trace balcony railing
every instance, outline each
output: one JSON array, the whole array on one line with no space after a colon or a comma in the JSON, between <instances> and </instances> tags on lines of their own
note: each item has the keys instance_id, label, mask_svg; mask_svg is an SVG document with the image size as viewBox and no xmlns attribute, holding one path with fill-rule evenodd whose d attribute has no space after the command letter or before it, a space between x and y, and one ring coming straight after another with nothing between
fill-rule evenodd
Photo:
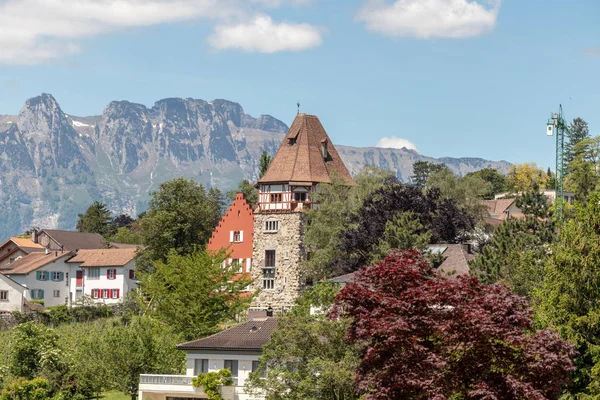
<instances>
[{"instance_id":1,"label":"balcony railing","mask_svg":"<svg viewBox=\"0 0 600 400\"><path fill-rule=\"evenodd\" d=\"M180 375L160 375L144 374L140 374L140 384L170 385L183 385L187 386L192 385L192 381L193 377Z\"/></svg>"}]
</instances>

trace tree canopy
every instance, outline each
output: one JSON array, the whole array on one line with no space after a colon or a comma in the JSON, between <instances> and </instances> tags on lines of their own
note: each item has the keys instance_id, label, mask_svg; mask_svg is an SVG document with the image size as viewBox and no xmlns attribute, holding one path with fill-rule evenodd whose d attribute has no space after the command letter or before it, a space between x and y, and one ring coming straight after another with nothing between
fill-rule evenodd
<instances>
[{"instance_id":1,"label":"tree canopy","mask_svg":"<svg viewBox=\"0 0 600 400\"><path fill-rule=\"evenodd\" d=\"M548 330L535 330L526 298L515 295L505 286L498 284L487 286L480 284L476 278L462 276L455 279L448 279L435 274L429 264L416 250L393 253L376 265L359 270L353 283L347 284L336 298L332 316L352 318L346 338L361 347L361 358L356 377L356 387L366 400L385 399L464 399L468 398L491 399L556 399L569 382L569 375L573 370L573 346Z\"/></svg>"},{"instance_id":2,"label":"tree canopy","mask_svg":"<svg viewBox=\"0 0 600 400\"><path fill-rule=\"evenodd\" d=\"M266 151L263 151L260 158L259 165L259 178L260 178L265 174L269 167L273 157L269 155Z\"/></svg>"},{"instance_id":3,"label":"tree canopy","mask_svg":"<svg viewBox=\"0 0 600 400\"><path fill-rule=\"evenodd\" d=\"M78 214L79 219L77 223L76 229L80 232L98 233L105 237L107 237L115 233L116 230L112 219L112 215L106 204L98 201L95 201L86 211L84 214Z\"/></svg>"},{"instance_id":4,"label":"tree canopy","mask_svg":"<svg viewBox=\"0 0 600 400\"><path fill-rule=\"evenodd\" d=\"M153 260L165 260L170 251L174 251L178 254L189 254L198 246L203 247L208 241L214 228L221 218L221 213L225 203L222 194L215 190L206 191L203 186L192 180L178 178L161 184L158 191L153 192L149 204L149 208L140 222L142 240L145 246L144 250L138 258L138 265L143 269L149 269Z\"/></svg>"},{"instance_id":5,"label":"tree canopy","mask_svg":"<svg viewBox=\"0 0 600 400\"><path fill-rule=\"evenodd\" d=\"M238 266L234 263L226 266L227 254L223 251L214 255L204 250L197 250L190 254L180 256L172 249L165 261L159 260L154 262L152 272L141 273L141 286L144 296L144 308L190 340L202 337L219 331L219 324L232 320L249 305L251 298L241 293L249 285L250 281L246 278L232 279L237 273Z\"/></svg>"}]
</instances>

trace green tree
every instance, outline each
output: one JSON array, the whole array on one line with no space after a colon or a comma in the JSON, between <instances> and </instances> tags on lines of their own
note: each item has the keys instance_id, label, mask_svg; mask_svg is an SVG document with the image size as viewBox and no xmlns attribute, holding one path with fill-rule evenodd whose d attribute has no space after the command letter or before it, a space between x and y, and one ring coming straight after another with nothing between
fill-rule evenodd
<instances>
[{"instance_id":1,"label":"green tree","mask_svg":"<svg viewBox=\"0 0 600 400\"><path fill-rule=\"evenodd\" d=\"M240 192L244 194L248 202L252 205L256 204L258 201L258 192L254 185L250 183L246 178L239 183L237 188L233 190L227 191L227 197L230 201L234 200L237 193Z\"/></svg>"},{"instance_id":2,"label":"green tree","mask_svg":"<svg viewBox=\"0 0 600 400\"><path fill-rule=\"evenodd\" d=\"M600 193L593 193L586 204L577 204L575 217L565 222L561 228L558 239L551 249L552 255L545 265L543 285L534 293L537 300L536 316L542 326L557 328L561 335L575 344L578 352L575 362L577 367L574 383L571 392L574 397L580 399L594 399L600 397L600 332L597 328L600 324L600 245Z\"/></svg>"},{"instance_id":3,"label":"green tree","mask_svg":"<svg viewBox=\"0 0 600 400\"><path fill-rule=\"evenodd\" d=\"M181 340L181 336L174 334L174 330L148 317L136 317L126 326L117 324L107 331L103 342L103 347L108 350L105 354L104 362L108 369L111 384L111 388L119 390L129 395L133 400L137 397L140 374L178 374L183 372L184 355L175 349L176 344Z\"/></svg>"},{"instance_id":4,"label":"green tree","mask_svg":"<svg viewBox=\"0 0 600 400\"><path fill-rule=\"evenodd\" d=\"M439 164L427 161L418 161L413 164L413 174L411 177L412 184L413 183L419 187L424 187L428 180L430 174L438 172L448 168L443 164Z\"/></svg>"},{"instance_id":5,"label":"green tree","mask_svg":"<svg viewBox=\"0 0 600 400\"><path fill-rule=\"evenodd\" d=\"M482 218L486 210L481 201L491 189L493 185L476 175L468 175L463 177L459 177L448 169L446 168L430 173L425 184L425 188L429 190L435 188L439 189L443 199L453 199L459 207L464 208L471 215L477 218Z\"/></svg>"},{"instance_id":6,"label":"green tree","mask_svg":"<svg viewBox=\"0 0 600 400\"><path fill-rule=\"evenodd\" d=\"M112 222L112 215L106 204L98 201L95 201L86 211L84 214L78 214L79 219L75 228L80 232L98 233L105 237L107 237L115 233L116 230Z\"/></svg>"},{"instance_id":7,"label":"green tree","mask_svg":"<svg viewBox=\"0 0 600 400\"><path fill-rule=\"evenodd\" d=\"M505 175L501 174L496 170L492 168L486 168L473 172L469 173L464 177L474 176L478 177L489 183L491 186L487 192L483 194L483 198L488 200L490 199L494 199L494 196L507 190L507 179Z\"/></svg>"},{"instance_id":8,"label":"green tree","mask_svg":"<svg viewBox=\"0 0 600 400\"><path fill-rule=\"evenodd\" d=\"M219 331L219 324L231 320L248 306L251 299L241 294L251 281L244 278L232 280L233 276L237 274L237 268L235 264L224 266L228 255L223 251L213 255L204 250L197 250L190 254L180 256L172 249L165 261L159 260L154 262L154 272L141 274L141 287L147 302L147 310L169 325L176 331L180 332L189 340L202 337Z\"/></svg>"},{"instance_id":9,"label":"green tree","mask_svg":"<svg viewBox=\"0 0 600 400\"><path fill-rule=\"evenodd\" d=\"M116 233L108 238L109 242L129 244L134 244L139 245L143 244L142 239L140 233L135 231L130 228L126 227L121 227L117 229Z\"/></svg>"},{"instance_id":10,"label":"green tree","mask_svg":"<svg viewBox=\"0 0 600 400\"><path fill-rule=\"evenodd\" d=\"M307 399L322 400L348 400L357 399L354 388L353 381L359 361L357 346L345 342L345 332L351 324L347 319L329 319L323 314L310 315L310 305L327 309L332 303L337 289L328 283L323 283L315 287L310 293L299 299L296 306L288 313L278 319L278 329L273 332L268 343L264 346L258 369L251 374L246 386L249 391L263 392L267 400L303 400Z\"/></svg>"},{"instance_id":11,"label":"green tree","mask_svg":"<svg viewBox=\"0 0 600 400\"><path fill-rule=\"evenodd\" d=\"M600 136L579 141L574 147L575 158L568 165L569 174L565 178L565 187L570 191L575 192L575 196L578 201L585 203L592 192L598 189L600 182Z\"/></svg>"},{"instance_id":12,"label":"green tree","mask_svg":"<svg viewBox=\"0 0 600 400\"><path fill-rule=\"evenodd\" d=\"M49 385L48 381L42 378L36 378L29 380L21 377L15 379L4 388L0 394L0 400L46 400L51 398L49 390Z\"/></svg>"},{"instance_id":13,"label":"green tree","mask_svg":"<svg viewBox=\"0 0 600 400\"><path fill-rule=\"evenodd\" d=\"M311 193L311 200L320 206L311 208L308 212L308 222L304 242L310 254L309 258L304 265L306 272L315 279L319 279L328 274L327 266L332 260L342 255L340 248L343 235L354 223L353 218L362 205L365 199L369 197L383 186L385 182L389 180L397 182L396 178L388 171L384 171L373 167L367 167L355 177L356 186L348 186L347 182L339 176L333 175L329 184L321 184L318 192Z\"/></svg>"},{"instance_id":14,"label":"green tree","mask_svg":"<svg viewBox=\"0 0 600 400\"><path fill-rule=\"evenodd\" d=\"M590 138L590 134L588 124L586 121L581 118L575 118L570 125L567 131L567 141L565 145L564 151L565 161L567 165L573 161L579 154L579 149L576 148L577 144L583 140Z\"/></svg>"},{"instance_id":15,"label":"green tree","mask_svg":"<svg viewBox=\"0 0 600 400\"><path fill-rule=\"evenodd\" d=\"M192 379L193 385L194 387L198 387L202 386L203 390L206 394L208 400L223 400L219 389L223 386L231 386L233 383L232 374L230 370L226 369L220 369L222 370L205 373L199 373L197 377Z\"/></svg>"},{"instance_id":16,"label":"green tree","mask_svg":"<svg viewBox=\"0 0 600 400\"><path fill-rule=\"evenodd\" d=\"M525 215L532 215L539 218L547 218L549 215L549 199L540 190L537 182L533 182L530 188L517 196L516 205Z\"/></svg>"},{"instance_id":17,"label":"green tree","mask_svg":"<svg viewBox=\"0 0 600 400\"><path fill-rule=\"evenodd\" d=\"M26 322L16 326L13 331L13 342L10 372L13 376L20 377L31 380L39 376L42 370L42 359L58 345L58 337L52 329L38 323L32 322Z\"/></svg>"},{"instance_id":18,"label":"green tree","mask_svg":"<svg viewBox=\"0 0 600 400\"><path fill-rule=\"evenodd\" d=\"M265 174L269 167L272 160L272 157L265 151L263 151L260 158L259 173L259 180Z\"/></svg>"},{"instance_id":19,"label":"green tree","mask_svg":"<svg viewBox=\"0 0 600 400\"><path fill-rule=\"evenodd\" d=\"M168 253L173 250L178 254L188 254L194 251L196 246L204 246L208 241L214 228L220 219L223 202L222 196L215 191L207 192L203 186L192 180L178 178L161 184L158 191L153 192L147 212L140 221L141 235L145 248L138 257L138 266L142 271L150 268L153 260L165 260Z\"/></svg>"},{"instance_id":20,"label":"green tree","mask_svg":"<svg viewBox=\"0 0 600 400\"><path fill-rule=\"evenodd\" d=\"M518 219L510 218L497 227L494 232L491 243L483 247L482 252L470 262L470 267L473 274L481 279L483 283L488 284L499 282L505 283L518 294L530 297L533 290L540 285L544 275L544 263L550 254L550 246L554 238L554 231L551 222L540 221L535 217L529 216L524 219Z\"/></svg>"},{"instance_id":21,"label":"green tree","mask_svg":"<svg viewBox=\"0 0 600 400\"><path fill-rule=\"evenodd\" d=\"M372 263L376 263L384 258L394 249L399 249L403 250L416 249L423 251L431 241L431 236L430 232L426 231L416 215L412 212L400 212L391 220L387 221L384 233L378 244L372 252Z\"/></svg>"}]
</instances>

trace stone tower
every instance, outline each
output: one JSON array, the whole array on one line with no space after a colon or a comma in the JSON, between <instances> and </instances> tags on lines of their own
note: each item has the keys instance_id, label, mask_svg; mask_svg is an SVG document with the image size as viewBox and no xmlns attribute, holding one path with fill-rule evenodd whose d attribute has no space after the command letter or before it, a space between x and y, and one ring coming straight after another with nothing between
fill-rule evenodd
<instances>
[{"instance_id":1,"label":"stone tower","mask_svg":"<svg viewBox=\"0 0 600 400\"><path fill-rule=\"evenodd\" d=\"M317 117L299 113L291 126L264 176L258 181L258 201L254 217L253 262L252 274L253 288L261 290L253 303L256 308L271 307L275 309L286 309L292 306L295 300L301 293L304 283L301 266L307 255L303 243L306 220L305 211L311 208L311 195L316 189L318 184L331 182L331 175L336 174L346 180L350 186L355 184Z\"/></svg>"}]
</instances>

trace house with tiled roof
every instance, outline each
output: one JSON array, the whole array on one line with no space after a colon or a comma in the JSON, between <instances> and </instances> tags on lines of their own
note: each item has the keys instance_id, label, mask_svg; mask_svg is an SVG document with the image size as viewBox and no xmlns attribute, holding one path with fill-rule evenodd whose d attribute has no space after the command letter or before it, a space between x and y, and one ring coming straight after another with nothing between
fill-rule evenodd
<instances>
[{"instance_id":1,"label":"house with tiled roof","mask_svg":"<svg viewBox=\"0 0 600 400\"><path fill-rule=\"evenodd\" d=\"M29 292L29 298L33 300L42 300L45 306L55 306L63 304L69 304L70 300L70 291L69 278L71 271L71 266L65 262L73 255L69 252L52 251L54 252L45 251L41 252L32 252L8 265L12 268L2 271L4 274L21 285L27 288Z\"/></svg>"},{"instance_id":2,"label":"house with tiled roof","mask_svg":"<svg viewBox=\"0 0 600 400\"><path fill-rule=\"evenodd\" d=\"M34 242L31 238L15 237L11 237L0 245L0 270L6 269L7 265L24 256L33 252L44 252L44 246Z\"/></svg>"},{"instance_id":3,"label":"house with tiled roof","mask_svg":"<svg viewBox=\"0 0 600 400\"><path fill-rule=\"evenodd\" d=\"M32 232L32 241L51 251L73 251L75 252L81 249L98 249L107 248L108 244L106 241L100 234L83 232L61 230L49 229L43 229L41 230Z\"/></svg>"},{"instance_id":4,"label":"house with tiled roof","mask_svg":"<svg viewBox=\"0 0 600 400\"><path fill-rule=\"evenodd\" d=\"M298 114L282 142L268 169L258 183L258 201L254 215L254 242L252 268L253 288L260 290L252 305L256 309L272 307L278 309L284 309L292 307L296 298L301 294L305 283L300 264L307 258L307 252L303 244L306 221L306 212L312 205L312 195L320 184L330 183L334 174L350 185L356 185L318 118L312 115Z\"/></svg>"},{"instance_id":5,"label":"house with tiled roof","mask_svg":"<svg viewBox=\"0 0 600 400\"><path fill-rule=\"evenodd\" d=\"M98 303L113 304L121 302L127 293L137 288L137 278L135 274L135 264L136 248L111 248L107 249L87 249L79 250L76 255L67 261L72 269L69 285L70 285L73 299L77 300L85 296Z\"/></svg>"},{"instance_id":6,"label":"house with tiled roof","mask_svg":"<svg viewBox=\"0 0 600 400\"><path fill-rule=\"evenodd\" d=\"M29 293L27 288L0 272L0 318L12 313L16 311L23 312L26 306Z\"/></svg>"},{"instance_id":7,"label":"house with tiled roof","mask_svg":"<svg viewBox=\"0 0 600 400\"><path fill-rule=\"evenodd\" d=\"M250 277L252 266L253 242L254 218L254 213L251 205L246 199L244 193L237 193L235 198L215 228L207 245L207 250L215 253L224 249L228 254L227 263L230 264L235 263L238 267L238 271L239 275L233 277L238 280L241 277Z\"/></svg>"},{"instance_id":8,"label":"house with tiled roof","mask_svg":"<svg viewBox=\"0 0 600 400\"><path fill-rule=\"evenodd\" d=\"M220 388L222 399L227 400L263 400L262 396L250 395L246 392L244 386L249 374L257 369L263 346L268 342L271 335L277 328L277 321L275 317L268 316L263 318L252 319L210 336L178 345L177 348L186 352L186 375L181 376L173 375L154 375L144 374L140 375L139 394L139 399L150 400L167 400L181 398L189 399L194 398L207 398L202 387L194 387L191 380L200 373L216 372L222 369L230 369L233 379L233 385Z\"/></svg>"}]
</instances>

